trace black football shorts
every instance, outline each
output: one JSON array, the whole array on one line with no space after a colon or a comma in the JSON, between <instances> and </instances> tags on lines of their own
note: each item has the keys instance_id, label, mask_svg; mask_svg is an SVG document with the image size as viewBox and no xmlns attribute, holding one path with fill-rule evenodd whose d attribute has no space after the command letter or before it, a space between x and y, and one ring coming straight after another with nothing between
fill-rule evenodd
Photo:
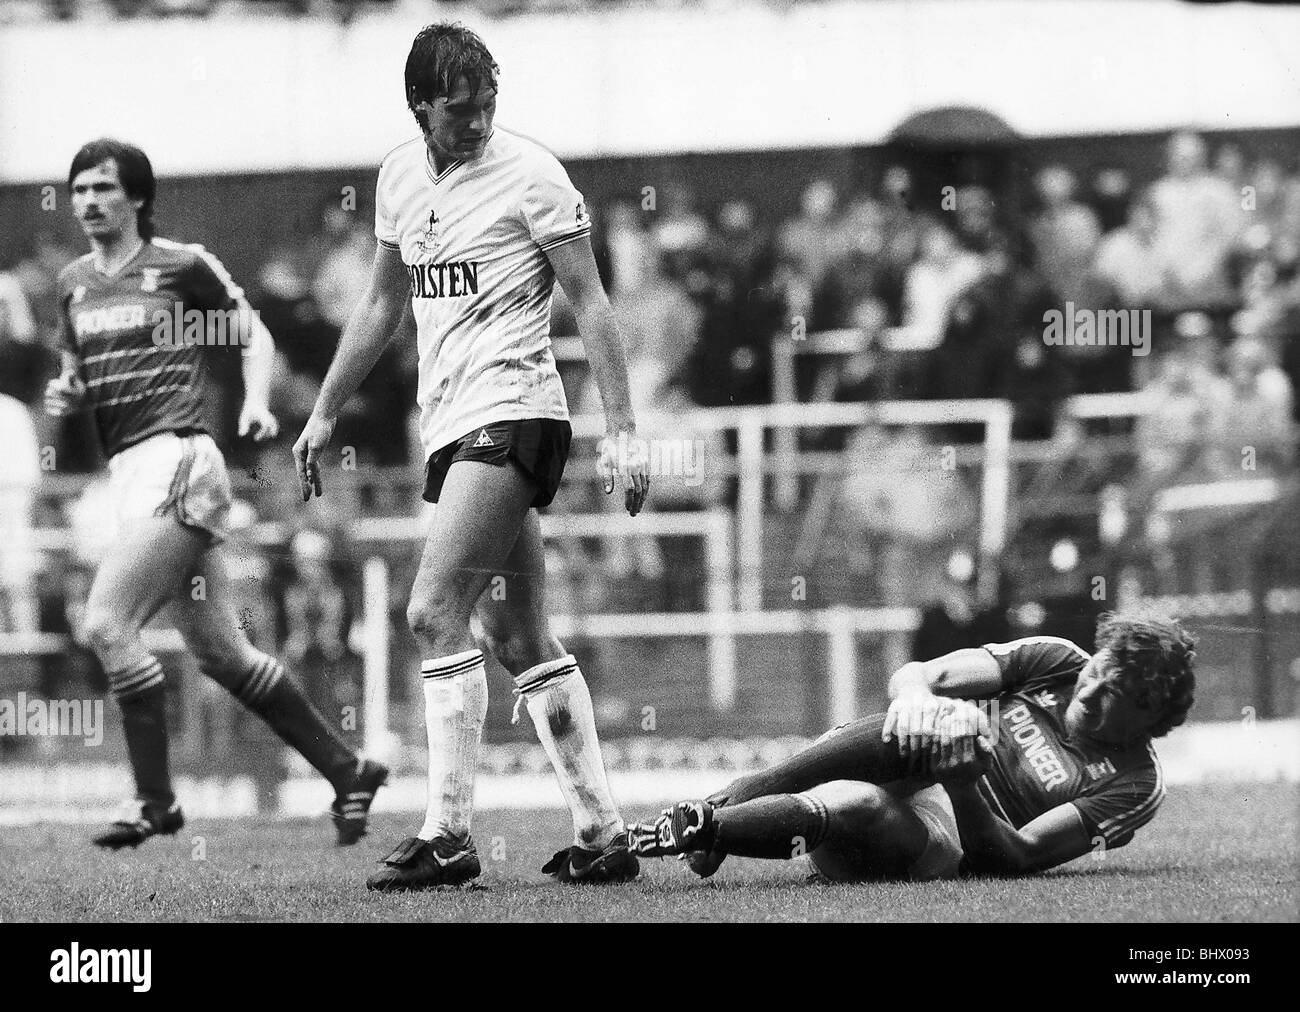
<instances>
[{"instance_id":1,"label":"black football shorts","mask_svg":"<svg viewBox=\"0 0 1300 1012\"><path fill-rule=\"evenodd\" d=\"M459 439L436 451L427 461L423 500L436 504L451 464L458 460L478 461L503 466L512 460L537 485L537 493L532 502L533 507L550 506L558 490L569 452L572 432L569 421L549 419L526 419L494 423L476 428Z\"/></svg>"}]
</instances>

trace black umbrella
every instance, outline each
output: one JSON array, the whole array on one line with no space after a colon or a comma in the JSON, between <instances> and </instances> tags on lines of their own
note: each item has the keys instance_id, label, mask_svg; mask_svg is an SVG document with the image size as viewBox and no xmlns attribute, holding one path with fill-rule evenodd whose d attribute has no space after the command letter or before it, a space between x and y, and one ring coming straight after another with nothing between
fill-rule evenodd
<instances>
[{"instance_id":1,"label":"black umbrella","mask_svg":"<svg viewBox=\"0 0 1300 1012\"><path fill-rule=\"evenodd\" d=\"M888 142L914 148L945 149L963 149L1012 146L1020 141L1019 135L1002 119L989 111L975 107L951 106L921 111L910 116L891 132Z\"/></svg>"}]
</instances>

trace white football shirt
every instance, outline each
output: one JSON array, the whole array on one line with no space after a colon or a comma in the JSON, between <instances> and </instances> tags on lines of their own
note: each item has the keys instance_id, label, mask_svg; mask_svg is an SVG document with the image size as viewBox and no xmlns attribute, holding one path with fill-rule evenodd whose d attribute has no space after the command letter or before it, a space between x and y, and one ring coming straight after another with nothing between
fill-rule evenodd
<instances>
[{"instance_id":1,"label":"white football shirt","mask_svg":"<svg viewBox=\"0 0 1300 1012\"><path fill-rule=\"evenodd\" d=\"M591 233L583 199L556 158L536 143L496 126L479 158L455 162L435 176L423 138L414 139L393 150L381 164L376 193L376 237L383 246L400 251L409 276L418 347L418 395L421 443L426 456L489 423L530 418L568 419L567 401L550 346L549 325L554 275L544 251Z\"/></svg>"}]
</instances>

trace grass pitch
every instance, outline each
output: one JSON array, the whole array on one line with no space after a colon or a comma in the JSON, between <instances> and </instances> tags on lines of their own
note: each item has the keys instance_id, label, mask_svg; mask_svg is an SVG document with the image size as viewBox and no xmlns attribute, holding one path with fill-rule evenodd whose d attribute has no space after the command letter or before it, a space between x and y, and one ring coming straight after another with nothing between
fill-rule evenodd
<instances>
[{"instance_id":1,"label":"grass pitch","mask_svg":"<svg viewBox=\"0 0 1300 1012\"><path fill-rule=\"evenodd\" d=\"M1299 921L1296 787L1286 783L1185 785L1171 788L1162 810L1128 847L1042 875L1019 880L971 880L922 884L806 885L804 863L730 860L713 879L702 883L677 861L647 861L638 883L614 887L561 887L538 872L544 861L570 837L567 813L486 811L476 817L475 837L485 873L473 888L402 895L367 894L363 882L384 852L419 825L417 814L376 816L369 836L350 850L332 847L333 831L326 819L290 821L218 820L191 822L174 838L153 838L135 852L101 853L88 843L90 825L48 825L0 830L0 917L5 921L648 921ZM635 810L624 814L642 819L650 812Z\"/></svg>"}]
</instances>

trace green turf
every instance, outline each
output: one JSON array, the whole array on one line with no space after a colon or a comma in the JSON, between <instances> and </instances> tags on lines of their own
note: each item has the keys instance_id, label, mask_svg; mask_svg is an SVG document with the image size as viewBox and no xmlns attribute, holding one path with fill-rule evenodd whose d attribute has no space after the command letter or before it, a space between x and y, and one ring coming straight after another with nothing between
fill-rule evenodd
<instances>
[{"instance_id":1,"label":"green turf","mask_svg":"<svg viewBox=\"0 0 1300 1012\"><path fill-rule=\"evenodd\" d=\"M1129 847L1033 879L849 886L804 884L801 863L730 860L713 880L701 883L676 861L649 861L636 884L601 888L560 887L538 873L541 863L569 836L566 814L482 812L474 830L484 867L481 886L393 897L366 893L363 882L381 851L418 824L417 816L379 816L369 837L353 849L334 849L328 822L199 821L186 826L179 837L151 840L136 852L100 853L85 841L91 827L62 825L0 830L0 916L6 921L239 920L339 921L658 920L777 921L902 920L906 921L993 920L1103 921L1107 920L1294 921L1300 918L1297 897L1297 797L1295 785L1267 784L1172 787L1162 810Z\"/></svg>"}]
</instances>

